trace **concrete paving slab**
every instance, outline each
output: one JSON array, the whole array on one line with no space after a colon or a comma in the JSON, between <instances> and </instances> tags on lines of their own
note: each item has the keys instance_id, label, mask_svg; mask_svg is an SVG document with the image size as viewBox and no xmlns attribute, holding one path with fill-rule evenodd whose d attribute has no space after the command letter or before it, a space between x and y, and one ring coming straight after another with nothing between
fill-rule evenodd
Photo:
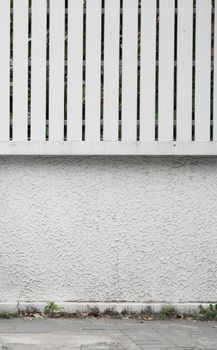
<instances>
[{"instance_id":1,"label":"concrete paving slab","mask_svg":"<svg viewBox=\"0 0 217 350\"><path fill-rule=\"evenodd\" d=\"M217 350L217 323L205 322L181 321L159 321L143 322L136 320L87 319L80 320L52 319L13 319L11 320L0 320L0 350L86 350L184 350Z\"/></svg>"}]
</instances>

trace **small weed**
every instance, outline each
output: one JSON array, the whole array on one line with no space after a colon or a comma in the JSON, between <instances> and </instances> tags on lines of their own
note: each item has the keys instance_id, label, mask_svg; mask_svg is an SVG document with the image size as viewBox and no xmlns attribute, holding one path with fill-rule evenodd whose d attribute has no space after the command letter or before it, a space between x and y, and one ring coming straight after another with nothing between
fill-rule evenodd
<instances>
[{"instance_id":1,"label":"small weed","mask_svg":"<svg viewBox=\"0 0 217 350\"><path fill-rule=\"evenodd\" d=\"M53 316L59 313L61 310L58 306L58 305L53 302L51 302L45 307L44 312L45 315Z\"/></svg>"},{"instance_id":2,"label":"small weed","mask_svg":"<svg viewBox=\"0 0 217 350\"><path fill-rule=\"evenodd\" d=\"M169 305L164 305L166 306L162 306L162 307L159 314L160 318L163 319L174 317L177 315L177 311L176 310L173 306Z\"/></svg>"},{"instance_id":3,"label":"small weed","mask_svg":"<svg viewBox=\"0 0 217 350\"><path fill-rule=\"evenodd\" d=\"M210 306L205 307L204 308L201 304L199 308L199 313L200 317L204 320L216 320L217 322L217 304L213 305L213 304L208 305Z\"/></svg>"},{"instance_id":4,"label":"small weed","mask_svg":"<svg viewBox=\"0 0 217 350\"><path fill-rule=\"evenodd\" d=\"M123 317L126 317L130 315L130 313L129 309L125 308L127 309L123 309L121 312L121 316Z\"/></svg>"},{"instance_id":5,"label":"small weed","mask_svg":"<svg viewBox=\"0 0 217 350\"><path fill-rule=\"evenodd\" d=\"M114 308L113 308L108 308L104 310L103 315L107 317L121 318L120 317L119 311L118 313Z\"/></svg>"},{"instance_id":6,"label":"small weed","mask_svg":"<svg viewBox=\"0 0 217 350\"><path fill-rule=\"evenodd\" d=\"M143 315L152 316L154 313L151 307L149 306L148 305L145 309L141 310L141 315Z\"/></svg>"},{"instance_id":7,"label":"small weed","mask_svg":"<svg viewBox=\"0 0 217 350\"><path fill-rule=\"evenodd\" d=\"M100 313L99 308L97 307L92 307L94 308L89 308L87 315L89 317L96 317L94 318L99 317Z\"/></svg>"}]
</instances>

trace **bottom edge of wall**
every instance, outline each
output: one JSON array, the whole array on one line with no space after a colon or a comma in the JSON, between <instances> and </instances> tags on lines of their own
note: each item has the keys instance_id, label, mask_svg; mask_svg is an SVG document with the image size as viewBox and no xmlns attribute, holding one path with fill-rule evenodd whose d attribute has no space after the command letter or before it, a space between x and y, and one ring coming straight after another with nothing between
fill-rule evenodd
<instances>
[{"instance_id":1,"label":"bottom edge of wall","mask_svg":"<svg viewBox=\"0 0 217 350\"><path fill-rule=\"evenodd\" d=\"M112 310L113 312L121 314L122 312L135 313L140 313L149 308L155 313L160 312L161 308L166 305L172 306L179 312L183 314L191 314L198 313L200 306L207 307L211 303L203 302L185 302L181 303L167 302L152 303L144 302L139 303L127 302L58 302L54 302L61 310L67 314L78 313L87 313L97 308L98 312L103 314L109 310ZM0 313L11 313L15 314L23 312L27 310L33 309L39 312L43 312L45 308L49 303L47 302L21 302L0 302ZM217 302L212 302L212 304L217 304Z\"/></svg>"}]
</instances>

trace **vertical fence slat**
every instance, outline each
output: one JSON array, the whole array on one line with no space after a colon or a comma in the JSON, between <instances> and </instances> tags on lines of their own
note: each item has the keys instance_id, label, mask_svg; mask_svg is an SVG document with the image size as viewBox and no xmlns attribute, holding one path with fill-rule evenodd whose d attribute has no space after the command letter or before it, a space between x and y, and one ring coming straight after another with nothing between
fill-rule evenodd
<instances>
[{"instance_id":1,"label":"vertical fence slat","mask_svg":"<svg viewBox=\"0 0 217 350\"><path fill-rule=\"evenodd\" d=\"M9 140L9 131L10 115L9 104L10 82L10 2L7 0L2 0L0 3L0 53L1 51L0 60L0 140L5 141Z\"/></svg>"},{"instance_id":2,"label":"vertical fence slat","mask_svg":"<svg viewBox=\"0 0 217 350\"><path fill-rule=\"evenodd\" d=\"M68 91L68 95L67 103L68 101L67 114L67 140L82 140L82 95L83 91L82 89L83 81L82 77L83 65L83 0L69 0L68 5Z\"/></svg>"},{"instance_id":3,"label":"vertical fence slat","mask_svg":"<svg viewBox=\"0 0 217 350\"><path fill-rule=\"evenodd\" d=\"M101 0L87 0L86 17L86 104L85 127L85 139L88 141L100 141L100 123L101 87L100 89L101 81Z\"/></svg>"},{"instance_id":4,"label":"vertical fence slat","mask_svg":"<svg viewBox=\"0 0 217 350\"><path fill-rule=\"evenodd\" d=\"M197 0L196 17L196 61L195 84L195 141L210 141L210 89L211 55L211 0Z\"/></svg>"},{"instance_id":5,"label":"vertical fence slat","mask_svg":"<svg viewBox=\"0 0 217 350\"><path fill-rule=\"evenodd\" d=\"M214 98L213 105L213 141L217 141L217 4L216 2L215 9L215 17L214 36L215 40L214 45L214 89L213 100Z\"/></svg>"},{"instance_id":6,"label":"vertical fence slat","mask_svg":"<svg viewBox=\"0 0 217 350\"><path fill-rule=\"evenodd\" d=\"M64 45L65 23L65 0L50 0L50 46L49 69L49 140L64 140Z\"/></svg>"},{"instance_id":7,"label":"vertical fence slat","mask_svg":"<svg viewBox=\"0 0 217 350\"><path fill-rule=\"evenodd\" d=\"M165 0L160 2L159 44L159 94L158 98L159 103L158 110L158 137L159 141L173 141L173 116L174 108L173 104L174 92L174 36L175 2L174 0Z\"/></svg>"},{"instance_id":8,"label":"vertical fence slat","mask_svg":"<svg viewBox=\"0 0 217 350\"><path fill-rule=\"evenodd\" d=\"M115 0L105 1L105 26L104 49L104 140L118 140L118 132L119 110L119 43L120 21L120 5L119 1Z\"/></svg>"},{"instance_id":9,"label":"vertical fence slat","mask_svg":"<svg viewBox=\"0 0 217 350\"><path fill-rule=\"evenodd\" d=\"M31 63L31 140L45 140L46 116L46 24L47 2L46 0L32 0L32 40Z\"/></svg>"},{"instance_id":10,"label":"vertical fence slat","mask_svg":"<svg viewBox=\"0 0 217 350\"><path fill-rule=\"evenodd\" d=\"M156 0L142 0L141 5L141 48L140 91L140 141L155 141L155 91L156 87L155 83L156 77Z\"/></svg>"},{"instance_id":11,"label":"vertical fence slat","mask_svg":"<svg viewBox=\"0 0 217 350\"><path fill-rule=\"evenodd\" d=\"M123 43L122 66L122 141L137 141L137 71L138 49L138 2L130 0L123 0Z\"/></svg>"},{"instance_id":12,"label":"vertical fence slat","mask_svg":"<svg viewBox=\"0 0 217 350\"><path fill-rule=\"evenodd\" d=\"M19 141L23 141L27 140L27 133L28 111L28 0L23 0L21 1L14 1L14 23L13 30L14 28L13 45L13 140Z\"/></svg>"},{"instance_id":13,"label":"vertical fence slat","mask_svg":"<svg viewBox=\"0 0 217 350\"><path fill-rule=\"evenodd\" d=\"M177 128L177 141L191 141L192 137L192 61L193 39L193 1L187 0L181 0L178 5L178 22L177 45L177 112L176 116Z\"/></svg>"}]
</instances>

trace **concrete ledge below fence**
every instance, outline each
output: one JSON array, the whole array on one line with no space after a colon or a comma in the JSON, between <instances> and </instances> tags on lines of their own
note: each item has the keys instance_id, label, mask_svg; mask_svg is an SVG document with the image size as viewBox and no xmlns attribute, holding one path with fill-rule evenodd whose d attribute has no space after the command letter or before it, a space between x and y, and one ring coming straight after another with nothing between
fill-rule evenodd
<instances>
[{"instance_id":1,"label":"concrete ledge below fence","mask_svg":"<svg viewBox=\"0 0 217 350\"><path fill-rule=\"evenodd\" d=\"M168 303L164 302L154 303L140 303L114 302L108 303L98 302L91 302L87 303L83 302L55 302L61 310L67 314L80 313L87 313L97 308L100 314L102 314L107 311L111 310L115 313L119 313L126 312L138 314L149 308L155 313L160 312L161 308L166 305L172 306L181 314L197 314L201 305L205 307L209 306L209 303ZM43 313L45 308L49 304L45 302L15 302L13 303L0 303L0 313L8 313L17 314L21 312L25 312L26 310L33 309ZM216 304L217 302L213 302L212 304Z\"/></svg>"}]
</instances>

